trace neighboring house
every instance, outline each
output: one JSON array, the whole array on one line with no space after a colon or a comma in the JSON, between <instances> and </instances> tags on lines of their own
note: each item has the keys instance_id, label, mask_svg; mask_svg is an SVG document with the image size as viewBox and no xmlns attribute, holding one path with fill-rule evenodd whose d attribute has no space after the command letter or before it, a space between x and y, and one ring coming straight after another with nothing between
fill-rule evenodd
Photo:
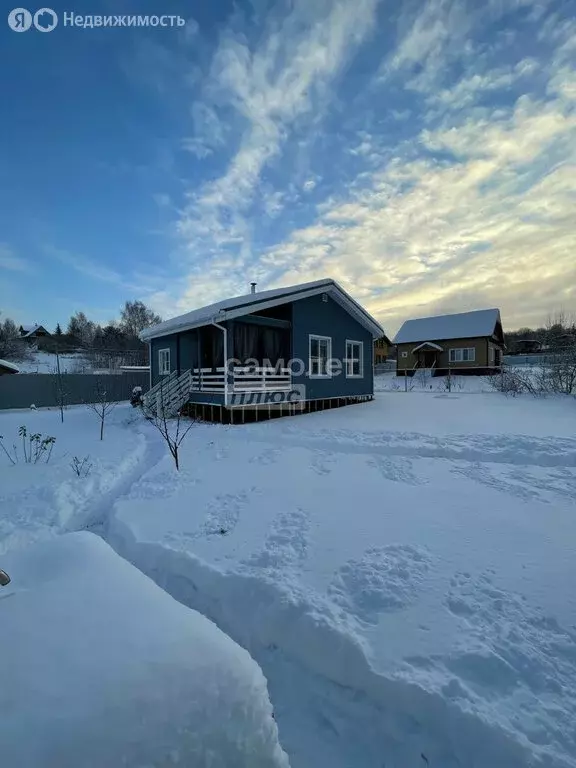
<instances>
[{"instance_id":1,"label":"neighboring house","mask_svg":"<svg viewBox=\"0 0 576 768\"><path fill-rule=\"evenodd\" d=\"M485 309L469 312L407 320L400 329L394 340L397 347L397 375L413 375L418 368L431 369L433 375L444 375L449 371L460 374L484 374L497 372L501 365L504 346L504 339L499 309Z\"/></svg>"},{"instance_id":2,"label":"neighboring house","mask_svg":"<svg viewBox=\"0 0 576 768\"><path fill-rule=\"evenodd\" d=\"M19 368L12 363L2 359L0 359L0 376L5 375L11 374L15 374L19 373Z\"/></svg>"},{"instance_id":3,"label":"neighboring house","mask_svg":"<svg viewBox=\"0 0 576 768\"><path fill-rule=\"evenodd\" d=\"M533 339L518 339L514 344L513 350L513 354L527 354L541 352L542 350L542 344L540 341Z\"/></svg>"},{"instance_id":4,"label":"neighboring house","mask_svg":"<svg viewBox=\"0 0 576 768\"><path fill-rule=\"evenodd\" d=\"M170 411L175 412L185 403L203 407L191 409L216 420L235 420L234 409L241 411L236 420L250 418L243 411L257 404L264 410L273 405L283 412L294 410L316 410L373 398L373 340L384 335L383 327L332 279L325 279L290 287L256 293L254 283L251 293L198 309L142 331L140 338L150 344L151 376L146 401L153 404L161 389L164 400L170 402Z\"/></svg>"},{"instance_id":5,"label":"neighboring house","mask_svg":"<svg viewBox=\"0 0 576 768\"><path fill-rule=\"evenodd\" d=\"M38 324L27 326L19 326L19 332L21 337L27 339L34 339L42 337L47 337L51 335L43 326Z\"/></svg>"},{"instance_id":6,"label":"neighboring house","mask_svg":"<svg viewBox=\"0 0 576 768\"><path fill-rule=\"evenodd\" d=\"M384 335L374 341L374 365L385 363L388 357L391 343L387 336Z\"/></svg>"}]
</instances>

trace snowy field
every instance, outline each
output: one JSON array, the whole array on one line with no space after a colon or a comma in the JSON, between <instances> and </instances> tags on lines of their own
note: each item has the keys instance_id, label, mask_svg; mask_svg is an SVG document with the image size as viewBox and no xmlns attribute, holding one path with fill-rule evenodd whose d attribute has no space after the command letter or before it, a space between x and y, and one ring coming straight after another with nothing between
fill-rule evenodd
<instances>
[{"instance_id":1,"label":"snowy field","mask_svg":"<svg viewBox=\"0 0 576 768\"><path fill-rule=\"evenodd\" d=\"M105 538L113 548L178 600L202 613L253 656L266 676L282 744L294 768L423 768L503 768L576 766L576 400L569 398L531 399L457 388L450 393L435 390L389 391L379 379L380 392L372 403L241 427L195 425L182 447L181 470L178 474L157 431L129 407L116 407L101 444L94 415L81 407L67 409L63 426L56 411L0 412L0 432L10 446L21 424L57 438L50 464L12 466L0 453L0 566L33 541L54 539L66 531L89 530ZM88 478L76 478L69 466L72 456L88 456L93 466Z\"/></svg>"},{"instance_id":2,"label":"snowy field","mask_svg":"<svg viewBox=\"0 0 576 768\"><path fill-rule=\"evenodd\" d=\"M19 362L15 362L21 373L37 373L52 374L57 373L57 356L51 353L38 351L33 351L29 360ZM90 370L84 357L80 355L70 354L63 354L59 356L60 358L60 373L81 373Z\"/></svg>"}]
</instances>

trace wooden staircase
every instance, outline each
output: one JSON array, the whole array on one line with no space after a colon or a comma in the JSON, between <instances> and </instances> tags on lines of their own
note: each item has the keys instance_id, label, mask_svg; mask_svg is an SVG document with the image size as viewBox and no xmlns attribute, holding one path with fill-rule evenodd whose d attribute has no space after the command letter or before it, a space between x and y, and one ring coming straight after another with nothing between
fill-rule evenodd
<instances>
[{"instance_id":1,"label":"wooden staircase","mask_svg":"<svg viewBox=\"0 0 576 768\"><path fill-rule=\"evenodd\" d=\"M192 375L190 369L178 375L177 371L173 371L170 375L164 377L151 389L143 396L144 411L154 416L164 416L168 418L175 416L178 412L188 401L192 385Z\"/></svg>"}]
</instances>

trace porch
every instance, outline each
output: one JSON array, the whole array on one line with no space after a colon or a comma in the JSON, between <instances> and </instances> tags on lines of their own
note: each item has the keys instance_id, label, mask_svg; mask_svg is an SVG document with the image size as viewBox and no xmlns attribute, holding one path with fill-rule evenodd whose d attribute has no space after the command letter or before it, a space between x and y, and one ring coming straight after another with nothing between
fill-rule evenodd
<instances>
[{"instance_id":1,"label":"porch","mask_svg":"<svg viewBox=\"0 0 576 768\"><path fill-rule=\"evenodd\" d=\"M433 376L435 369L439 368L440 360L440 355L443 351L442 347L432 342L423 342L412 350L412 354L417 358L413 369L425 369L431 372Z\"/></svg>"},{"instance_id":2,"label":"porch","mask_svg":"<svg viewBox=\"0 0 576 768\"><path fill-rule=\"evenodd\" d=\"M246 393L279 392L290 392L292 384L292 378L289 368L269 366L238 366L229 361L228 372L226 367L216 367L194 368L190 373L190 398L193 403L195 393L210 393L223 395L223 403L227 405L227 395Z\"/></svg>"}]
</instances>

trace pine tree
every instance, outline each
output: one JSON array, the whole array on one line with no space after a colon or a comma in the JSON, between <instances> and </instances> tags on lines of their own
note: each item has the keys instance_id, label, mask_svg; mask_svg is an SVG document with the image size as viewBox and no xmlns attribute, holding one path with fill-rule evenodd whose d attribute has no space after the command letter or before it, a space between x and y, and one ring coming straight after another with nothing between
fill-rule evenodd
<instances>
[{"instance_id":1,"label":"pine tree","mask_svg":"<svg viewBox=\"0 0 576 768\"><path fill-rule=\"evenodd\" d=\"M59 323L58 322L55 331L55 335L58 336L62 336L63 333L61 327Z\"/></svg>"}]
</instances>

